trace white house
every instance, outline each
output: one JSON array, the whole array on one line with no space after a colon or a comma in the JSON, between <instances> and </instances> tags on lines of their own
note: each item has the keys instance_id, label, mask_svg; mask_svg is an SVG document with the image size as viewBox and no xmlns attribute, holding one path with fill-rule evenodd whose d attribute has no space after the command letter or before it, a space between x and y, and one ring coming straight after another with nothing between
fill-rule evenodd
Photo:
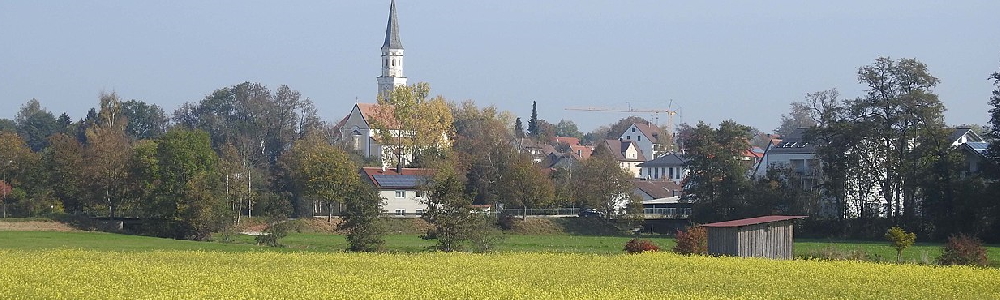
<instances>
[{"instance_id":1,"label":"white house","mask_svg":"<svg viewBox=\"0 0 1000 300\"><path fill-rule=\"evenodd\" d=\"M413 217L422 215L427 210L427 205L421 202L428 196L419 189L433 173L432 169L414 168L399 168L395 169L389 168L363 167L360 173L363 181L372 184L378 189L380 198L384 199L382 209L383 213L399 217Z\"/></svg>"},{"instance_id":2,"label":"white house","mask_svg":"<svg viewBox=\"0 0 1000 300\"><path fill-rule=\"evenodd\" d=\"M622 168L627 171L634 177L639 177L639 173L640 169L639 164L647 160L647 157L639 147L635 141L630 141L606 140L604 144L611 152L619 162Z\"/></svg>"},{"instance_id":3,"label":"white house","mask_svg":"<svg viewBox=\"0 0 1000 300\"><path fill-rule=\"evenodd\" d=\"M688 174L688 170L686 166L687 159L683 158L680 154L672 153L638 164L640 168L639 177L648 180L669 180L676 184L680 184Z\"/></svg>"},{"instance_id":4,"label":"white house","mask_svg":"<svg viewBox=\"0 0 1000 300\"><path fill-rule=\"evenodd\" d=\"M619 136L619 141L626 142L634 142L644 155L646 160L652 159L656 156L657 152L654 146L660 137L660 130L658 127L648 124L634 123Z\"/></svg>"}]
</instances>

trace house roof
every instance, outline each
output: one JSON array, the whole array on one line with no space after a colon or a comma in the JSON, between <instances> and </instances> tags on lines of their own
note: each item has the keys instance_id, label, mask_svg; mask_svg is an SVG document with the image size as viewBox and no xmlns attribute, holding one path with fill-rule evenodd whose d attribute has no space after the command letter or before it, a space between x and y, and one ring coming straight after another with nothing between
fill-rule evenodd
<instances>
[{"instance_id":1,"label":"house roof","mask_svg":"<svg viewBox=\"0 0 1000 300\"><path fill-rule=\"evenodd\" d=\"M433 169L417 168L402 168L400 172L396 172L396 169L387 168L383 171L381 167L364 167L361 171L362 176L367 179L378 188L416 188L423 184L429 176L433 175Z\"/></svg>"},{"instance_id":2,"label":"house roof","mask_svg":"<svg viewBox=\"0 0 1000 300\"><path fill-rule=\"evenodd\" d=\"M660 131L659 127L646 123L633 123L633 125L647 137L652 143L657 143L659 135L660 135Z\"/></svg>"},{"instance_id":3,"label":"house roof","mask_svg":"<svg viewBox=\"0 0 1000 300\"><path fill-rule=\"evenodd\" d=\"M805 141L804 136L806 128L797 128L786 136L779 142L769 147L766 151L772 154L810 154L815 153L815 149L814 145Z\"/></svg>"},{"instance_id":4,"label":"house roof","mask_svg":"<svg viewBox=\"0 0 1000 300\"><path fill-rule=\"evenodd\" d=\"M579 138L573 137L555 137L555 142L558 143L565 143L572 146L573 145L580 145L580 141Z\"/></svg>"},{"instance_id":5,"label":"house roof","mask_svg":"<svg viewBox=\"0 0 1000 300\"><path fill-rule=\"evenodd\" d=\"M655 199L673 197L678 196L674 194L682 192L682 187L672 181L666 180L633 180L633 184L636 189L646 194Z\"/></svg>"},{"instance_id":6,"label":"house roof","mask_svg":"<svg viewBox=\"0 0 1000 300\"><path fill-rule=\"evenodd\" d=\"M643 152L634 141L606 140L605 144L611 151L615 157L619 161L636 161L638 162L645 161L645 156ZM625 153L629 147L633 147L637 153L637 157L633 159L631 158L626 158Z\"/></svg>"},{"instance_id":7,"label":"house roof","mask_svg":"<svg viewBox=\"0 0 1000 300\"><path fill-rule=\"evenodd\" d=\"M988 143L986 142L965 142L967 143L963 143L964 147L965 147L974 152L985 157L987 152Z\"/></svg>"},{"instance_id":8,"label":"house roof","mask_svg":"<svg viewBox=\"0 0 1000 300\"><path fill-rule=\"evenodd\" d=\"M638 164L639 167L669 167L682 166L688 161L679 154L675 153L671 153L657 158L655 159Z\"/></svg>"},{"instance_id":9,"label":"house roof","mask_svg":"<svg viewBox=\"0 0 1000 300\"><path fill-rule=\"evenodd\" d=\"M776 222L797 219L803 219L809 216L794 216L774 215L769 216L765 216L752 218L748 218L728 221L705 224L700 225L704 227L722 228L741 227L751 225Z\"/></svg>"},{"instance_id":10,"label":"house roof","mask_svg":"<svg viewBox=\"0 0 1000 300\"><path fill-rule=\"evenodd\" d=\"M967 142L982 142L983 140L977 133L970 128L962 127L958 127L951 133L949 137L949 141L955 145ZM965 138L963 141L963 137Z\"/></svg>"},{"instance_id":11,"label":"house roof","mask_svg":"<svg viewBox=\"0 0 1000 300\"><path fill-rule=\"evenodd\" d=\"M589 158L592 154L594 150L592 147L580 145L572 145L571 143L570 148L571 154L578 159L585 159Z\"/></svg>"}]
</instances>

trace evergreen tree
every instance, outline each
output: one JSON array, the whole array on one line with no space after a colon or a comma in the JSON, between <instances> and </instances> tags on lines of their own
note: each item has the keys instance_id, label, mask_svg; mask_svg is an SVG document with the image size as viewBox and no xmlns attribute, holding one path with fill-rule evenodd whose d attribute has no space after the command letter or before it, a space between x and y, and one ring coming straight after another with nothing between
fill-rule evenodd
<instances>
[{"instance_id":1,"label":"evergreen tree","mask_svg":"<svg viewBox=\"0 0 1000 300\"><path fill-rule=\"evenodd\" d=\"M538 135L538 131L537 106L537 102L533 100L531 116L528 122L528 133L533 136L537 136Z\"/></svg>"},{"instance_id":2,"label":"evergreen tree","mask_svg":"<svg viewBox=\"0 0 1000 300\"><path fill-rule=\"evenodd\" d=\"M992 108L989 110L991 118L989 122L989 129L987 135L987 139L991 141L988 147L987 156L996 163L1000 163L1000 72L995 72L988 78L994 81L994 85L998 88L992 91L992 96L989 103ZM994 176L1000 177L999 174L994 174Z\"/></svg>"},{"instance_id":3,"label":"evergreen tree","mask_svg":"<svg viewBox=\"0 0 1000 300\"><path fill-rule=\"evenodd\" d=\"M519 119L519 117L515 119L514 130L515 137L519 138L523 138L524 136L524 131L523 124L520 117Z\"/></svg>"}]
</instances>

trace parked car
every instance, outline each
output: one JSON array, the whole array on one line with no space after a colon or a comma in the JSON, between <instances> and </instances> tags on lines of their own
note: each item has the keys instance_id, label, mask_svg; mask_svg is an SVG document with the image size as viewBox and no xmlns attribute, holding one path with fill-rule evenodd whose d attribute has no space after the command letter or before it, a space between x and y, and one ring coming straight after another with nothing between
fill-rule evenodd
<instances>
[{"instance_id":1,"label":"parked car","mask_svg":"<svg viewBox=\"0 0 1000 300\"><path fill-rule=\"evenodd\" d=\"M604 218L605 214L602 212L598 210L594 209L584 209L586 210L581 210L579 214L579 217L595 217Z\"/></svg>"}]
</instances>

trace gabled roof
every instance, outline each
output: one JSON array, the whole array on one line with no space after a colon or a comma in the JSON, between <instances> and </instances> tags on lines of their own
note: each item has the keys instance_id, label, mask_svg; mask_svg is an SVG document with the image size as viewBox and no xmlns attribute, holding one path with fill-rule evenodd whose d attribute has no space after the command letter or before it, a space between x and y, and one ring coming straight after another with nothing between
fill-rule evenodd
<instances>
[{"instance_id":1,"label":"gabled roof","mask_svg":"<svg viewBox=\"0 0 1000 300\"><path fill-rule=\"evenodd\" d=\"M986 158L988 143L986 142L967 142L962 144L962 147L964 147L968 150L972 152L976 153Z\"/></svg>"},{"instance_id":2,"label":"gabled roof","mask_svg":"<svg viewBox=\"0 0 1000 300\"><path fill-rule=\"evenodd\" d=\"M632 126L634 126L641 132L646 136L648 140L656 144L661 133L659 127L646 123L633 123ZM618 136L623 136L627 132L624 132ZM630 129L627 128L626 131Z\"/></svg>"},{"instance_id":3,"label":"gabled roof","mask_svg":"<svg viewBox=\"0 0 1000 300\"><path fill-rule=\"evenodd\" d=\"M618 161L639 161L637 162L645 161L645 156L643 152L634 141L606 140L605 145L613 154ZM637 153L637 157L633 159L634 158L626 158L625 153L631 146Z\"/></svg>"},{"instance_id":4,"label":"gabled roof","mask_svg":"<svg viewBox=\"0 0 1000 300\"><path fill-rule=\"evenodd\" d=\"M675 153L671 153L652 160L641 163L637 166L642 167L673 167L682 166L688 161L679 154Z\"/></svg>"},{"instance_id":5,"label":"gabled roof","mask_svg":"<svg viewBox=\"0 0 1000 300\"><path fill-rule=\"evenodd\" d=\"M766 150L768 154L811 154L815 153L815 146L812 144L804 141L804 135L807 128L797 128L786 136L778 143L771 146ZM748 153L748 156L757 156L752 153Z\"/></svg>"},{"instance_id":6,"label":"gabled roof","mask_svg":"<svg viewBox=\"0 0 1000 300\"><path fill-rule=\"evenodd\" d=\"M395 49L403 49L399 36L399 28L396 13L396 9L395 2L396 1L392 0L390 4L390 11L386 31L386 35L384 43L382 48Z\"/></svg>"},{"instance_id":7,"label":"gabled roof","mask_svg":"<svg viewBox=\"0 0 1000 300\"><path fill-rule=\"evenodd\" d=\"M400 172L396 172L396 169L388 168L384 169L377 167L363 167L360 174L379 189L400 188L414 189L425 183L428 178L433 175L433 169L415 168L402 168Z\"/></svg>"},{"instance_id":8,"label":"gabled roof","mask_svg":"<svg viewBox=\"0 0 1000 300\"><path fill-rule=\"evenodd\" d=\"M570 150L572 155L578 159L585 159L589 158L592 154L594 150L592 147L580 145L570 145Z\"/></svg>"},{"instance_id":9,"label":"gabled roof","mask_svg":"<svg viewBox=\"0 0 1000 300\"><path fill-rule=\"evenodd\" d=\"M682 187L672 181L666 180L633 180L633 184L636 189L648 195L654 199L658 199L679 196L682 191Z\"/></svg>"},{"instance_id":10,"label":"gabled roof","mask_svg":"<svg viewBox=\"0 0 1000 300\"><path fill-rule=\"evenodd\" d=\"M751 225L776 222L797 219L803 219L808 217L806 216L792 216L774 215L769 216L765 216L753 218L740 219L736 220L722 222L718 222L700 225L700 226L707 227L721 228L732 227L741 227Z\"/></svg>"},{"instance_id":11,"label":"gabled roof","mask_svg":"<svg viewBox=\"0 0 1000 300\"><path fill-rule=\"evenodd\" d=\"M983 140L977 133L970 128L963 127L959 127L952 132L949 137L949 141L953 143L953 145L957 145L968 142L982 142Z\"/></svg>"},{"instance_id":12,"label":"gabled roof","mask_svg":"<svg viewBox=\"0 0 1000 300\"><path fill-rule=\"evenodd\" d=\"M572 146L575 145L580 145L580 141L578 138L574 137L555 137L555 142L558 143L565 143Z\"/></svg>"}]
</instances>

